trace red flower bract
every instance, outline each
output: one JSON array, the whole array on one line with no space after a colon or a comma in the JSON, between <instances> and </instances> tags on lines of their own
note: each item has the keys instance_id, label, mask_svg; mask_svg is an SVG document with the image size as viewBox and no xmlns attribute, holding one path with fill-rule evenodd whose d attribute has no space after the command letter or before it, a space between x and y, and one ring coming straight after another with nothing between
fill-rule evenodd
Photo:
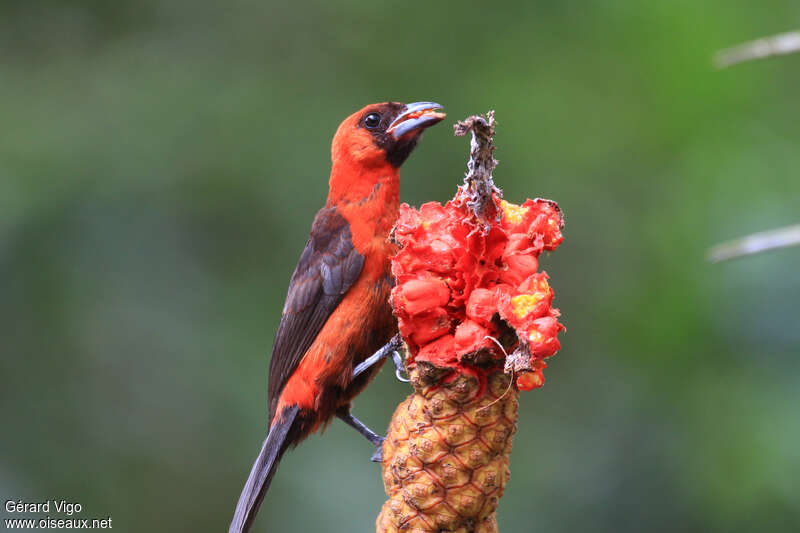
<instances>
[{"instance_id":1,"label":"red flower bract","mask_svg":"<svg viewBox=\"0 0 800 533\"><path fill-rule=\"evenodd\" d=\"M558 321L559 311L551 306L554 294L546 273L538 271L539 256L544 250L553 251L562 241L563 217L556 203L544 199L527 200L521 205L510 204L495 193L488 213L498 215L488 222L477 220L461 188L454 199L443 206L433 201L415 209L403 204L393 235L401 249L392 260L392 271L397 283L392 293L392 302L401 333L410 350L408 366L423 361L441 367L466 370L465 366L478 364L487 372L505 364L506 355L512 352L526 354L516 359L512 370L518 373L516 384L520 390L529 390L543 385L544 358L552 356L561 347L556 335L565 328Z\"/></svg>"}]
</instances>

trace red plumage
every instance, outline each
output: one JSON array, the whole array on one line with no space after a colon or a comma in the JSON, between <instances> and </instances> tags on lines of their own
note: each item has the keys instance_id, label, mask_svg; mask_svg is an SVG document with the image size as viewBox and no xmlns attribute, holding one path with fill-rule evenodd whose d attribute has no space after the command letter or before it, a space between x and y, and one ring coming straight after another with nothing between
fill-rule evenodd
<instances>
[{"instance_id":1,"label":"red plumage","mask_svg":"<svg viewBox=\"0 0 800 533\"><path fill-rule=\"evenodd\" d=\"M385 103L368 106L345 119L336 132L332 145L332 165L327 203L315 216L309 238L291 280L271 359L268 392L270 422L269 433L240 498L230 531L248 531L283 452L341 413L349 413L351 400L366 386L381 366L377 364L353 380L353 369L390 339L397 329L389 303L391 288L390 258L394 251L388 235L397 217L399 205L399 167L414 148L424 128L439 122L444 116L437 104L424 102L413 104Z\"/></svg>"}]
</instances>

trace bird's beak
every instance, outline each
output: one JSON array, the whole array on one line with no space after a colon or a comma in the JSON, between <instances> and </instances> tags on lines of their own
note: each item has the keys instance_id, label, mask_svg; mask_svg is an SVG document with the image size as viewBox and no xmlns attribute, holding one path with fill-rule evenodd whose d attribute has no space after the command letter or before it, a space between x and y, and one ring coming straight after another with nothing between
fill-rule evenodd
<instances>
[{"instance_id":1,"label":"bird's beak","mask_svg":"<svg viewBox=\"0 0 800 533\"><path fill-rule=\"evenodd\" d=\"M398 140L412 132L420 132L426 128L438 123L446 117L445 113L436 111L443 109L442 105L432 102L414 102L406 105L402 113L392 122L386 132L392 135L394 139Z\"/></svg>"}]
</instances>

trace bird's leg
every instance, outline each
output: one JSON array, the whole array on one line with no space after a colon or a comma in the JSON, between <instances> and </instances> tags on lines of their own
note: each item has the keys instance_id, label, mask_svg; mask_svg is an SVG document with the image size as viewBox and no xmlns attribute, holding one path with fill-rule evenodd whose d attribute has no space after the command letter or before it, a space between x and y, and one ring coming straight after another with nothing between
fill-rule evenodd
<instances>
[{"instance_id":1,"label":"bird's leg","mask_svg":"<svg viewBox=\"0 0 800 533\"><path fill-rule=\"evenodd\" d=\"M382 445L385 438L377 434L371 430L363 423L350 413L349 408L342 408L337 411L337 417L356 430L373 444L377 449L371 458L371 462L382 462Z\"/></svg>"},{"instance_id":2,"label":"bird's leg","mask_svg":"<svg viewBox=\"0 0 800 533\"><path fill-rule=\"evenodd\" d=\"M357 365L353 371L352 378L354 379L361 374L381 361L390 355L395 366L395 371L397 379L404 382L410 381L403 375L405 371L402 359L398 351L402 345L402 338L398 333L387 343L378 350L372 355ZM385 439L371 430L351 413L348 406L347 408L342 408L337 411L337 417L356 430L378 448L371 458L373 462L382 462L382 444Z\"/></svg>"},{"instance_id":3,"label":"bird's leg","mask_svg":"<svg viewBox=\"0 0 800 533\"><path fill-rule=\"evenodd\" d=\"M399 334L394 336L391 340L372 355L356 366L353 372L353 379L388 356L391 355L396 371L396 376L399 381L408 382L409 380L404 376L405 370L402 359L398 351L402 344L402 340Z\"/></svg>"},{"instance_id":4,"label":"bird's leg","mask_svg":"<svg viewBox=\"0 0 800 533\"><path fill-rule=\"evenodd\" d=\"M337 411L337 417L339 418L347 424L355 429L372 443L373 445L378 446L383 442L384 438L375 433L371 430L363 423L355 417L348 411L342 409L342 410Z\"/></svg>"}]
</instances>

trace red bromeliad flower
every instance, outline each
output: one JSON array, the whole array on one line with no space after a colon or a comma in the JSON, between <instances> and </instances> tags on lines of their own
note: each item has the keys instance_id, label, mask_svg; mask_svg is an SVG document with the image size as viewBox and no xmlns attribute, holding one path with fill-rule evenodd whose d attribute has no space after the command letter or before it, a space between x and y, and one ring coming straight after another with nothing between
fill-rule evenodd
<instances>
[{"instance_id":1,"label":"red bromeliad flower","mask_svg":"<svg viewBox=\"0 0 800 533\"><path fill-rule=\"evenodd\" d=\"M538 257L544 250L553 251L562 241L563 218L557 203L545 199L527 200L520 206L502 200L499 191L492 194L484 209L486 222L477 218L464 188L460 187L454 199L443 206L435 202L425 203L418 210L402 204L393 235L401 249L392 260L392 272L396 280L392 301L400 331L410 350L407 364L411 366L423 362L480 376L501 366L516 375L516 386L523 391L539 387L545 382L541 371L546 367L544 359L553 355L561 347L556 335L565 328L558 321L559 312L552 304L554 295L546 273L538 271Z\"/></svg>"}]
</instances>

